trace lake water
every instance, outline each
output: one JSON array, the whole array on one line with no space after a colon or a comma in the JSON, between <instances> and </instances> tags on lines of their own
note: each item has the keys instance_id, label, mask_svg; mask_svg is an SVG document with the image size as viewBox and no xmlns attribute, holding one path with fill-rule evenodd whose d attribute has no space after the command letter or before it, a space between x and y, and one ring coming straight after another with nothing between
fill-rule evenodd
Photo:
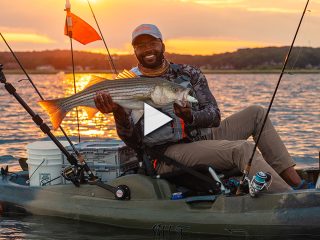
<instances>
[{"instance_id":1,"label":"lake water","mask_svg":"<svg viewBox=\"0 0 320 240\"><path fill-rule=\"evenodd\" d=\"M320 130L320 100L319 96L320 90L320 75L314 74L286 74L283 78L271 112L270 117L288 149L290 153L298 163L298 167L318 166L318 159L320 140L319 134ZM125 236L123 230L103 227L92 224L81 223L73 221L50 219L47 224L43 224L43 219L35 217L29 218L10 218L0 218L0 239L72 239L89 239L93 234L96 239L149 239L153 237L134 232ZM267 107L269 103L278 79L278 74L207 74L209 86L217 100L224 118L252 104L257 104ZM0 84L0 165L9 165L12 171L18 171L17 158L26 156L26 144L35 141L47 139L45 135L37 128L23 108L17 103L15 99L6 92ZM105 116L99 112L93 120L87 120L85 113L80 108L79 112L80 120L80 134L82 140L89 140L104 139L109 137L117 138L113 118L111 114ZM45 99L49 99L67 96L73 93L73 75L60 73L55 75L30 75L34 82ZM24 79L25 75L7 75L7 80L16 87L18 92L34 111L40 114L45 121L49 124L49 119L45 112L38 106L39 97L27 80L18 81ZM74 142L78 140L76 117L76 112L72 111L63 122L62 126ZM82 89L90 79L89 75L79 74L76 78L78 91ZM79 229L79 231L72 230L66 235L58 231L58 226L68 226ZM61 131L54 131L55 135L63 139ZM60 233L53 237L54 228ZM111 77L105 74L96 74L100 76Z\"/></svg>"}]
</instances>

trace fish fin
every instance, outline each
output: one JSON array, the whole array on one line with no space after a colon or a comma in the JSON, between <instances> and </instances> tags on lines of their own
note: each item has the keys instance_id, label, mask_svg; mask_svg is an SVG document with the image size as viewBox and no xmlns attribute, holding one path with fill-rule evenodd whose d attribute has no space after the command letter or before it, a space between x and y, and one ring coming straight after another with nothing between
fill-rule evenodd
<instances>
[{"instance_id":1,"label":"fish fin","mask_svg":"<svg viewBox=\"0 0 320 240\"><path fill-rule=\"evenodd\" d=\"M98 109L93 107L83 106L84 111L87 113L88 119L92 119L96 114L96 113L100 111Z\"/></svg>"},{"instance_id":2,"label":"fish fin","mask_svg":"<svg viewBox=\"0 0 320 240\"><path fill-rule=\"evenodd\" d=\"M52 124L54 130L56 130L58 128L65 117L68 111L64 110L61 106L65 98L59 98L61 99L50 100L46 100L40 101L38 102L41 107L47 112L50 117L50 120Z\"/></svg>"},{"instance_id":3,"label":"fish fin","mask_svg":"<svg viewBox=\"0 0 320 240\"><path fill-rule=\"evenodd\" d=\"M124 79L131 78L135 78L140 77L134 73L134 72L126 70L124 70L124 71L118 74L115 79Z\"/></svg>"},{"instance_id":4,"label":"fish fin","mask_svg":"<svg viewBox=\"0 0 320 240\"><path fill-rule=\"evenodd\" d=\"M90 76L90 81L88 83L84 88L85 89L98 83L109 80L109 79L104 78L97 76Z\"/></svg>"},{"instance_id":5,"label":"fish fin","mask_svg":"<svg viewBox=\"0 0 320 240\"><path fill-rule=\"evenodd\" d=\"M140 119L143 115L144 114L144 110L132 110L131 114L134 124L136 124Z\"/></svg>"},{"instance_id":6,"label":"fish fin","mask_svg":"<svg viewBox=\"0 0 320 240\"><path fill-rule=\"evenodd\" d=\"M126 100L115 100L114 102L118 104L124 108L135 110L139 110L143 109L144 103L143 101Z\"/></svg>"}]
</instances>

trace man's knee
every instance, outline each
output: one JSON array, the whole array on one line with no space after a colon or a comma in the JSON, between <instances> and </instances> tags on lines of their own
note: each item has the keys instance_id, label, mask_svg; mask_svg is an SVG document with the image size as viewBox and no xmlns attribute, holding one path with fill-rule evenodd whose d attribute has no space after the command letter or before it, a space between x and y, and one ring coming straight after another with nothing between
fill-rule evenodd
<instances>
[{"instance_id":1,"label":"man's knee","mask_svg":"<svg viewBox=\"0 0 320 240\"><path fill-rule=\"evenodd\" d=\"M259 132L265 117L267 110L261 106L259 105L253 105L247 108L250 112L250 116L251 115L254 122L254 126L253 135L255 135Z\"/></svg>"},{"instance_id":2,"label":"man's knee","mask_svg":"<svg viewBox=\"0 0 320 240\"><path fill-rule=\"evenodd\" d=\"M260 119L264 117L266 113L266 109L263 107L259 105L252 105L247 108L252 114L252 116L254 116L258 119Z\"/></svg>"}]
</instances>

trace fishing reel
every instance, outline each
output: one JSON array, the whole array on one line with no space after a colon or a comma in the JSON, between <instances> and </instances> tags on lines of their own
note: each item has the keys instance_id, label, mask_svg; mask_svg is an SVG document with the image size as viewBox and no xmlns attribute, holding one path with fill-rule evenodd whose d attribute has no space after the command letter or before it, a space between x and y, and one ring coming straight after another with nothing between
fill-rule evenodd
<instances>
[{"instance_id":1,"label":"fishing reel","mask_svg":"<svg viewBox=\"0 0 320 240\"><path fill-rule=\"evenodd\" d=\"M79 167L80 166L75 166L71 165L66 167L62 170L62 175L67 181L71 181L75 186L79 187L80 186L81 178L82 174L83 176L83 168Z\"/></svg>"},{"instance_id":2,"label":"fishing reel","mask_svg":"<svg viewBox=\"0 0 320 240\"><path fill-rule=\"evenodd\" d=\"M272 182L272 177L270 173L266 172L267 173L260 171L253 176L251 182L249 178L245 179L248 181L249 187L249 193L251 197L255 197L257 196L259 192L263 191L264 189L268 189Z\"/></svg>"}]
</instances>

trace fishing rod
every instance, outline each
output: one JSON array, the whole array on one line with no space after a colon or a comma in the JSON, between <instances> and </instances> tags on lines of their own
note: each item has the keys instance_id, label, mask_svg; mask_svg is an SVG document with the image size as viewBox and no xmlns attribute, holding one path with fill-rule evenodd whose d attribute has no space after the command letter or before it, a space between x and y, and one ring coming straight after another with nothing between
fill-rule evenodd
<instances>
[{"instance_id":1,"label":"fishing rod","mask_svg":"<svg viewBox=\"0 0 320 240\"><path fill-rule=\"evenodd\" d=\"M65 8L65 10L67 13L66 23L67 31L70 41L71 51L72 67L73 79L74 91L75 95L77 93L76 84L75 73L74 54L73 48L72 33L73 22L71 17L69 16L71 7L71 5L69 1L66 1ZM80 133L80 126L79 117L78 108L76 108L76 116L77 122L78 136L79 144L81 140Z\"/></svg>"},{"instance_id":2,"label":"fishing rod","mask_svg":"<svg viewBox=\"0 0 320 240\"><path fill-rule=\"evenodd\" d=\"M242 195L244 191L245 190L243 190L246 179L248 179L248 175L250 171L255 152L261 136L268 117L270 111L277 92L279 86L290 56L292 50L297 36L302 22L306 12L309 2L309 0L307 0L307 2L305 6L297 28L295 34L288 52L285 58L285 60L275 89L269 105L265 116L263 122L262 126L257 139L255 143L253 151L251 156L243 172L243 175L236 193L238 195Z\"/></svg>"},{"instance_id":3,"label":"fishing rod","mask_svg":"<svg viewBox=\"0 0 320 240\"><path fill-rule=\"evenodd\" d=\"M31 84L39 96L41 100L45 100L44 99L42 95L36 86L33 82L31 78L27 72L14 52L4 37L0 31L0 35L13 56L23 72L26 75L27 79ZM74 152L77 156L79 161L82 163L84 162L84 158L83 157L78 151L75 147L71 140L67 135L67 134L64 129L61 126L59 127L66 139L68 141Z\"/></svg>"},{"instance_id":4,"label":"fishing rod","mask_svg":"<svg viewBox=\"0 0 320 240\"><path fill-rule=\"evenodd\" d=\"M3 72L3 66L4 65L0 64L0 82L3 83L5 88L9 94L13 95L20 104L29 114L34 122L40 129L44 133L48 136L66 157L69 162L72 166L70 166L64 169L63 176L68 180L72 182L75 186L79 187L83 170L87 172L89 176L89 180L88 183L92 185L96 185L109 191L112 192L117 200L130 200L130 189L125 185L120 185L116 187L111 186L104 183L95 176L90 169L86 163L79 165L76 158L68 152L51 131L49 127L38 114L35 113L29 106L21 97L17 92L15 88L11 83L7 82L6 78Z\"/></svg>"},{"instance_id":5,"label":"fishing rod","mask_svg":"<svg viewBox=\"0 0 320 240\"><path fill-rule=\"evenodd\" d=\"M39 127L57 146L66 157L70 164L75 165L73 166L78 166L77 160L76 160L74 156L69 153L57 139L51 132L51 131L47 124L45 124L42 118L32 110L16 91L16 90L12 84L7 82L7 81L3 72L3 66L4 65L0 64L0 82L4 84L6 90L7 90L9 94L13 95L16 99L24 108L29 114L32 118L32 119ZM79 186L80 185L76 182L72 182L77 186ZM91 172L90 170L90 174L92 174Z\"/></svg>"},{"instance_id":6,"label":"fishing rod","mask_svg":"<svg viewBox=\"0 0 320 240\"><path fill-rule=\"evenodd\" d=\"M104 38L101 30L97 20L94 12L92 8L89 0L87 0L89 6L92 14L97 26L101 37L108 54L109 60L110 61L108 61L115 74L118 74L118 72L115 66L114 62L107 46L106 42Z\"/></svg>"}]
</instances>

